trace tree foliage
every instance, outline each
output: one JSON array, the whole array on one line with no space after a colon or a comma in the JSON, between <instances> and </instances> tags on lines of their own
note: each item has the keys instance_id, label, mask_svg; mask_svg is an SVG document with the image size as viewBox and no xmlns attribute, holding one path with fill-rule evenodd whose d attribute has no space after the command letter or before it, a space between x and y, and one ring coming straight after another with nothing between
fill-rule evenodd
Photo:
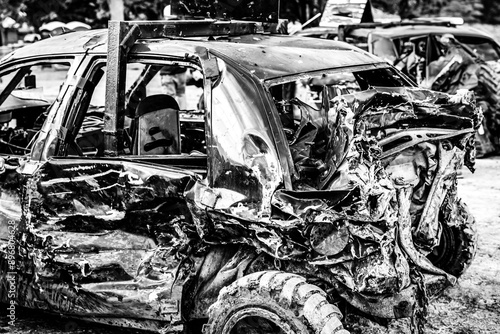
<instances>
[{"instance_id":1,"label":"tree foliage","mask_svg":"<svg viewBox=\"0 0 500 334\"><path fill-rule=\"evenodd\" d=\"M75 21L82 21L94 27L105 27L109 18L109 11L108 0L90 0L86 1L76 0L0 0L0 10L2 18L8 16L19 22L27 22L37 27L46 22L57 20L64 22ZM500 23L500 1L496 0L370 0L375 7L390 13L398 14L403 18L426 16L454 16L463 17L465 21L471 22ZM280 11L283 18L304 22L317 13L322 11L327 0L281 0L281 6ZM124 0L125 19L157 19L161 18L163 7L171 2L169 0Z\"/></svg>"},{"instance_id":2,"label":"tree foliage","mask_svg":"<svg viewBox=\"0 0 500 334\"><path fill-rule=\"evenodd\" d=\"M482 4L484 8L483 13L483 22L486 23L496 24L500 24L500 2L497 0L482 0Z\"/></svg>"},{"instance_id":3,"label":"tree foliage","mask_svg":"<svg viewBox=\"0 0 500 334\"><path fill-rule=\"evenodd\" d=\"M447 16L462 17L467 22L475 22L483 20L484 16L484 8L488 7L482 3L489 1L494 4L499 0L413 0L401 0L397 1L381 0L372 0L373 5L377 8L381 9L390 13L399 14L402 18L406 18L434 16ZM500 3L497 7L500 11Z\"/></svg>"},{"instance_id":4,"label":"tree foliage","mask_svg":"<svg viewBox=\"0 0 500 334\"><path fill-rule=\"evenodd\" d=\"M89 0L87 1L75 0L0 0L0 10L3 17L9 16L19 22L26 21L36 27L38 27L44 23L56 20L61 22L80 21L89 24L94 28L105 27L109 18L109 8L107 0ZM145 19L159 19L165 3L169 3L169 0L123 0L125 9L125 19L136 19L139 17Z\"/></svg>"}]
</instances>

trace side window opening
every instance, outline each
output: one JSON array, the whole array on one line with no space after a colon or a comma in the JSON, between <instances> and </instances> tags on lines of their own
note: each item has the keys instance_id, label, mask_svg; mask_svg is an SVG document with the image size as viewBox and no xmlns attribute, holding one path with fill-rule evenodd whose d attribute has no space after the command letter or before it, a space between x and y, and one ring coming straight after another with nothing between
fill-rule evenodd
<instances>
[{"instance_id":1,"label":"side window opening","mask_svg":"<svg viewBox=\"0 0 500 334\"><path fill-rule=\"evenodd\" d=\"M104 112L92 104L92 97L97 85L101 82L104 75L104 71L101 67L92 72L81 93L81 97L79 107L87 111L84 113L82 112L76 113L77 117L73 122L74 126L70 128L66 136L66 140L69 141L71 149L75 150L78 155L89 156L101 156L104 150L104 140L102 130L104 125L103 120Z\"/></svg>"},{"instance_id":2,"label":"side window opening","mask_svg":"<svg viewBox=\"0 0 500 334\"><path fill-rule=\"evenodd\" d=\"M23 155L29 153L31 143L45 120L48 107L54 102L66 78L71 64L71 60L67 59L56 62L36 63L32 65L27 65L6 73L0 76L0 130L0 154L6 154Z\"/></svg>"},{"instance_id":3,"label":"side window opening","mask_svg":"<svg viewBox=\"0 0 500 334\"><path fill-rule=\"evenodd\" d=\"M399 56L394 60L393 65L417 83L422 82L427 76L426 66L430 62L437 59L443 55L442 51L438 46L435 35L424 35L420 36L408 37L396 40L394 40L399 52Z\"/></svg>"},{"instance_id":4,"label":"side window opening","mask_svg":"<svg viewBox=\"0 0 500 334\"><path fill-rule=\"evenodd\" d=\"M103 117L104 115L104 109L93 104L97 92L96 88L101 87L105 72L103 63L93 69L87 79L82 79L78 86L76 93L69 105L69 109L66 113L61 131L65 141L59 147L59 156L85 156L89 157L96 156L102 156L104 149L104 139L102 131L104 127Z\"/></svg>"},{"instance_id":5,"label":"side window opening","mask_svg":"<svg viewBox=\"0 0 500 334\"><path fill-rule=\"evenodd\" d=\"M130 87L126 94L126 131L130 145L127 154L142 156L201 155L206 154L204 109L203 100L203 75L199 69L187 65L171 64L166 65L162 64L146 65L136 64L131 68L136 72L134 76L132 71L127 71L127 81L126 85Z\"/></svg>"},{"instance_id":6,"label":"side window opening","mask_svg":"<svg viewBox=\"0 0 500 334\"><path fill-rule=\"evenodd\" d=\"M162 164L188 167L192 164L206 169L205 114L203 99L203 74L196 65L182 64L153 63L145 60L128 62L127 67L125 85L125 119L123 131L124 149L120 154L123 158L144 160ZM65 121L65 143L59 151L59 155L96 157L103 156L104 150L104 135L103 137L105 102L105 76L106 68L104 62L92 70L82 90L77 93L73 102L74 110L68 113L68 117ZM204 159L203 163L194 160Z\"/></svg>"}]
</instances>

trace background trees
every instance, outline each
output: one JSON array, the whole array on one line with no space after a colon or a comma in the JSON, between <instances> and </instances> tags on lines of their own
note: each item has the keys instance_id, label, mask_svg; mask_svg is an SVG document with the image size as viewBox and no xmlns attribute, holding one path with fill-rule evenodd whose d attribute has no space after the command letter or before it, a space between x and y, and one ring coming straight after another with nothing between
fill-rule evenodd
<instances>
[{"instance_id":1,"label":"background trees","mask_svg":"<svg viewBox=\"0 0 500 334\"><path fill-rule=\"evenodd\" d=\"M8 16L20 23L26 22L33 26L38 27L45 22L56 20L64 22L75 21L82 21L95 28L105 27L111 16L110 11L110 3L118 6L115 8L123 8L123 19L156 19L160 18L165 5L169 4L171 0L90 0L86 1L76 0L0 0L0 20ZM374 7L378 8L393 14L398 14L403 18L434 15L445 16L456 16L463 17L467 22L500 23L500 1L496 0L371 0ZM317 13L322 11L327 0L281 0L281 13L282 17L302 22L306 21Z\"/></svg>"},{"instance_id":2,"label":"background trees","mask_svg":"<svg viewBox=\"0 0 500 334\"><path fill-rule=\"evenodd\" d=\"M496 19L500 24L500 1L496 0L371 0L373 6L386 12L393 14L398 14L403 18L408 18L424 16L450 16L463 17L466 22L472 22L495 23ZM327 0L281 0L282 8L281 12L285 14L291 11L294 15L298 16L301 22L304 22L318 12L321 12Z\"/></svg>"},{"instance_id":3,"label":"background trees","mask_svg":"<svg viewBox=\"0 0 500 334\"><path fill-rule=\"evenodd\" d=\"M166 2L170 1L160 0L90 0L86 1L76 0L0 0L0 18L4 18L8 16L21 23L25 21L38 28L43 23L56 20L64 22L75 21L80 21L89 24L94 28L107 27L107 22L110 18L110 3L113 2L123 9L123 18L128 19L137 19L139 14L146 15L148 19L159 19Z\"/></svg>"},{"instance_id":4,"label":"background trees","mask_svg":"<svg viewBox=\"0 0 500 334\"><path fill-rule=\"evenodd\" d=\"M497 0L482 0L482 3L484 7L483 14L483 22L486 23L499 24L500 22L500 2Z\"/></svg>"}]
</instances>

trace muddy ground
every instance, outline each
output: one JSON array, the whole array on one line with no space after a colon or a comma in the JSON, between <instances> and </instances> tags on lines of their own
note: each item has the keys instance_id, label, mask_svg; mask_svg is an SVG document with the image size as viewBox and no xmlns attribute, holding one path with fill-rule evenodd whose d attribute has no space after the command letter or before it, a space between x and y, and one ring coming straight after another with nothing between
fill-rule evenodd
<instances>
[{"instance_id":1,"label":"muddy ground","mask_svg":"<svg viewBox=\"0 0 500 334\"><path fill-rule=\"evenodd\" d=\"M473 175L465 168L459 182L459 193L468 205L478 222L479 244L477 255L469 270L462 277L457 285L445 291L444 295L430 303L428 321L425 327L425 333L442 334L491 334L500 333L500 157L477 160L476 171ZM56 316L50 316L29 311L18 311L16 325L12 327L7 326L3 304L0 313L0 332L19 334L25 334L48 333L52 334L75 333L134 333L121 330L113 331L108 328L91 327L66 320ZM410 333L409 321L405 320L392 321L386 328L366 320L361 322L355 327L353 332L367 334L386 334Z\"/></svg>"}]
</instances>

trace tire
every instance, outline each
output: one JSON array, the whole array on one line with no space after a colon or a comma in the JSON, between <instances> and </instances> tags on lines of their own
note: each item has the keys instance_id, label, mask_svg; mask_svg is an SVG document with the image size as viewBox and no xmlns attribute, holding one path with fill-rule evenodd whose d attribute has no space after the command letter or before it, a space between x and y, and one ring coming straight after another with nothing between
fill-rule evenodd
<instances>
[{"instance_id":1,"label":"tire","mask_svg":"<svg viewBox=\"0 0 500 334\"><path fill-rule=\"evenodd\" d=\"M470 265L475 255L477 248L477 242L476 223L474 218L470 213L466 205L461 200L457 200L451 216L453 221L441 222L442 231L439 245L434 248L433 252L428 255L429 260L437 267L456 277L460 277Z\"/></svg>"},{"instance_id":2,"label":"tire","mask_svg":"<svg viewBox=\"0 0 500 334\"><path fill-rule=\"evenodd\" d=\"M276 271L263 271L253 273L238 280L220 291L217 301L208 309L209 321L204 327L204 334L234 334L238 333L247 334L292 333L325 333L350 334L343 327L341 321L342 315L339 309L325 300L326 293L318 287L307 283L303 276Z\"/></svg>"}]
</instances>

